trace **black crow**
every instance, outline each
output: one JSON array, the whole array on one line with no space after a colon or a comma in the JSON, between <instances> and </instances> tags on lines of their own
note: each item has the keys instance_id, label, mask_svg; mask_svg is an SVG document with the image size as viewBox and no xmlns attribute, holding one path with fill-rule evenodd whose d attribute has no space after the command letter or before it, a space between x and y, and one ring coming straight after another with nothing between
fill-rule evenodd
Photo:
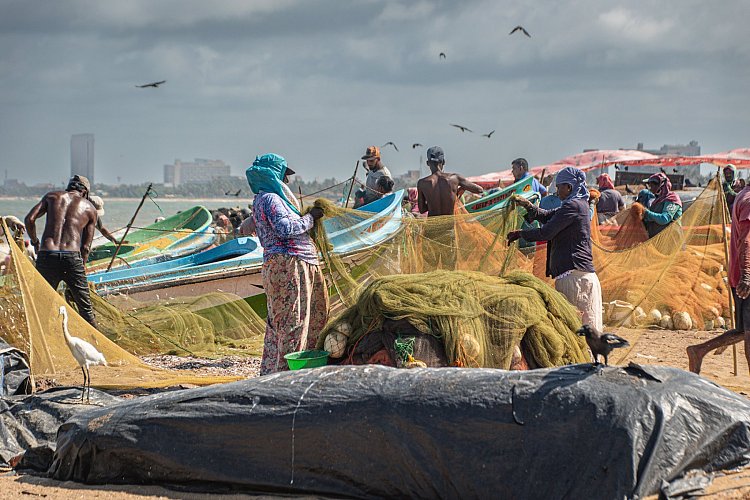
<instances>
[{"instance_id":1,"label":"black crow","mask_svg":"<svg viewBox=\"0 0 750 500\"><path fill-rule=\"evenodd\" d=\"M418 147L424 147L424 145L420 143L414 143L413 145L412 143L412 148L415 149Z\"/></svg>"},{"instance_id":2,"label":"black crow","mask_svg":"<svg viewBox=\"0 0 750 500\"><path fill-rule=\"evenodd\" d=\"M463 132L472 132L474 131L464 126L456 124L448 124L451 126L458 128Z\"/></svg>"},{"instance_id":3,"label":"black crow","mask_svg":"<svg viewBox=\"0 0 750 500\"><path fill-rule=\"evenodd\" d=\"M385 148L387 146L393 146L394 149L398 152L399 150L395 144L393 142L389 141L390 142L386 142L381 148Z\"/></svg>"},{"instance_id":4,"label":"black crow","mask_svg":"<svg viewBox=\"0 0 750 500\"><path fill-rule=\"evenodd\" d=\"M165 81L154 82L142 85L137 85L134 87L139 88L150 88L148 87L156 88L165 83L166 83L166 79Z\"/></svg>"},{"instance_id":5,"label":"black crow","mask_svg":"<svg viewBox=\"0 0 750 500\"><path fill-rule=\"evenodd\" d=\"M444 52L440 52L439 57L439 58L444 59L446 59L446 54Z\"/></svg>"},{"instance_id":6,"label":"black crow","mask_svg":"<svg viewBox=\"0 0 750 500\"><path fill-rule=\"evenodd\" d=\"M492 131L486 134L482 134L483 137L491 138L492 134L494 134L495 130Z\"/></svg>"},{"instance_id":7,"label":"black crow","mask_svg":"<svg viewBox=\"0 0 750 500\"><path fill-rule=\"evenodd\" d=\"M595 328L589 325L584 325L577 332L579 336L586 336L586 341L594 356L595 363L599 365L598 358L599 355L603 356L605 365L608 365L608 354L615 348L626 347L630 345L628 341L616 335L612 334L602 333Z\"/></svg>"},{"instance_id":8,"label":"black crow","mask_svg":"<svg viewBox=\"0 0 750 500\"><path fill-rule=\"evenodd\" d=\"M626 193L633 195L636 194L626 183L625 185L625 189Z\"/></svg>"},{"instance_id":9,"label":"black crow","mask_svg":"<svg viewBox=\"0 0 750 500\"><path fill-rule=\"evenodd\" d=\"M531 36L527 31L526 29L519 25L514 28L513 28L509 34L510 35L511 35L520 30L520 31L528 37L530 38Z\"/></svg>"}]
</instances>

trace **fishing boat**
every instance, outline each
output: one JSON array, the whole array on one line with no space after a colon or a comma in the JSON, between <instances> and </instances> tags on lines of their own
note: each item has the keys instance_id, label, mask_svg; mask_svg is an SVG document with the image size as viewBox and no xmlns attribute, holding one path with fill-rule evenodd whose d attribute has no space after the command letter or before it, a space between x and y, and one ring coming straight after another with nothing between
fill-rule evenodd
<instances>
[{"instance_id":1,"label":"fishing boat","mask_svg":"<svg viewBox=\"0 0 750 500\"><path fill-rule=\"evenodd\" d=\"M175 270L199 266L231 259L242 256L258 258L262 256L263 249L256 238L248 237L240 237L224 243L216 247L182 257L152 264L127 267L123 267L109 271L104 270L87 275L88 280L96 285L101 285L107 283L114 283L126 280L130 280L147 275L153 276Z\"/></svg>"},{"instance_id":2,"label":"fishing boat","mask_svg":"<svg viewBox=\"0 0 750 500\"><path fill-rule=\"evenodd\" d=\"M503 208L509 203L511 197L516 194L526 197L533 195L532 184L534 178L529 176L506 187L488 194L476 200L465 205L466 210L470 213L479 212Z\"/></svg>"},{"instance_id":3,"label":"fishing boat","mask_svg":"<svg viewBox=\"0 0 750 500\"><path fill-rule=\"evenodd\" d=\"M252 250L240 256L196 265L183 261L187 265L171 269L155 269L153 273L129 275L123 272L121 279L110 280L104 275L98 275L93 281L99 295L123 294L138 301L149 302L162 298L195 297L218 291L246 300L261 316L265 315L266 307L260 272L263 261L263 251L256 237L252 237L242 245ZM358 211L369 215L358 220L345 217L334 217L323 221L333 253L347 257L355 255L394 236L402 227L402 211L401 207L404 191L400 190L362 207Z\"/></svg>"},{"instance_id":4,"label":"fishing boat","mask_svg":"<svg viewBox=\"0 0 750 500\"><path fill-rule=\"evenodd\" d=\"M212 217L210 212L202 206L197 206L141 229L128 233L126 237L128 243L120 246L112 267L149 265L161 261L170 260L202 250L214 243L216 235L211 227ZM108 266L117 248L115 244L109 243L92 249L87 266L87 272L93 272L104 269Z\"/></svg>"}]
</instances>

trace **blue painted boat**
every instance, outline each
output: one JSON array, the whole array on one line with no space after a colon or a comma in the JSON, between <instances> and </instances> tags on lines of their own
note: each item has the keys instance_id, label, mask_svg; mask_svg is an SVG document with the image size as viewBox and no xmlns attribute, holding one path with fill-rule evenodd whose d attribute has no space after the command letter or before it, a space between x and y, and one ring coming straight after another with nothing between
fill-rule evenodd
<instances>
[{"instance_id":1,"label":"blue painted boat","mask_svg":"<svg viewBox=\"0 0 750 500\"><path fill-rule=\"evenodd\" d=\"M499 190L490 193L477 200L466 204L465 207L468 212L472 213L503 208L508 204L512 196L516 194L529 198L535 194L532 188L533 177L529 176L511 185Z\"/></svg>"},{"instance_id":2,"label":"blue painted boat","mask_svg":"<svg viewBox=\"0 0 750 500\"><path fill-rule=\"evenodd\" d=\"M240 237L208 250L171 260L127 268L119 268L108 272L101 271L88 275L88 280L96 285L136 278L146 275L156 275L160 273L218 262L252 254L262 257L262 250L256 237Z\"/></svg>"},{"instance_id":3,"label":"blue painted boat","mask_svg":"<svg viewBox=\"0 0 750 500\"><path fill-rule=\"evenodd\" d=\"M202 295L219 290L246 299L263 293L260 272L263 261L263 251L256 237L251 237L231 250L222 246L191 257L158 265L124 271L113 278L104 274L92 275L91 279L100 295L121 293L142 301L149 301L166 297L189 297ZM402 213L401 204L405 193L401 190L358 209L363 215L361 220L353 222L351 217L336 217L323 220L334 253L344 256L357 253L394 236L402 227ZM241 252L244 248L248 252L234 257L229 257L229 251Z\"/></svg>"}]
</instances>

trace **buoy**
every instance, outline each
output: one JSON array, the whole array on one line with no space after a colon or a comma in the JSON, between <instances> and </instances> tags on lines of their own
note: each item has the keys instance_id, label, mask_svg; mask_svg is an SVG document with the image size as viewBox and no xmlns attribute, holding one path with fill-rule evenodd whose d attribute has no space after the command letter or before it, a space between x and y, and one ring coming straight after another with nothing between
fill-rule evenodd
<instances>
[{"instance_id":1,"label":"buoy","mask_svg":"<svg viewBox=\"0 0 750 500\"><path fill-rule=\"evenodd\" d=\"M674 329L679 330L690 330L692 327L692 320L689 314L683 311L675 313L673 319Z\"/></svg>"},{"instance_id":2,"label":"buoy","mask_svg":"<svg viewBox=\"0 0 750 500\"><path fill-rule=\"evenodd\" d=\"M674 325L671 316L667 314L666 314L664 315L663 315L659 323L661 327L666 329L670 329L670 330L674 328Z\"/></svg>"},{"instance_id":3,"label":"buoy","mask_svg":"<svg viewBox=\"0 0 750 500\"><path fill-rule=\"evenodd\" d=\"M662 317L662 313L657 309L652 309L649 313L648 318L650 323L653 324L659 324L660 321Z\"/></svg>"},{"instance_id":4,"label":"buoy","mask_svg":"<svg viewBox=\"0 0 750 500\"><path fill-rule=\"evenodd\" d=\"M334 330L327 335L324 342L324 349L329 352L329 356L332 358L339 358L343 356L346 350L347 342L348 338L342 333L340 331Z\"/></svg>"}]
</instances>

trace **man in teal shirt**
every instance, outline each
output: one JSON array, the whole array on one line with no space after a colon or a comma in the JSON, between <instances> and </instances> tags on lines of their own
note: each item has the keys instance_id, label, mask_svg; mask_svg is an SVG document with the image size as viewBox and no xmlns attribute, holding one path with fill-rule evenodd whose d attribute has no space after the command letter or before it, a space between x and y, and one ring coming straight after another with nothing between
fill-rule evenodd
<instances>
[{"instance_id":1,"label":"man in teal shirt","mask_svg":"<svg viewBox=\"0 0 750 500\"><path fill-rule=\"evenodd\" d=\"M679 219L682 214L682 202L678 195L673 191L671 182L664 173L657 173L644 180L644 182L655 197L649 208L644 211L643 221L650 238L660 233L668 224Z\"/></svg>"}]
</instances>

